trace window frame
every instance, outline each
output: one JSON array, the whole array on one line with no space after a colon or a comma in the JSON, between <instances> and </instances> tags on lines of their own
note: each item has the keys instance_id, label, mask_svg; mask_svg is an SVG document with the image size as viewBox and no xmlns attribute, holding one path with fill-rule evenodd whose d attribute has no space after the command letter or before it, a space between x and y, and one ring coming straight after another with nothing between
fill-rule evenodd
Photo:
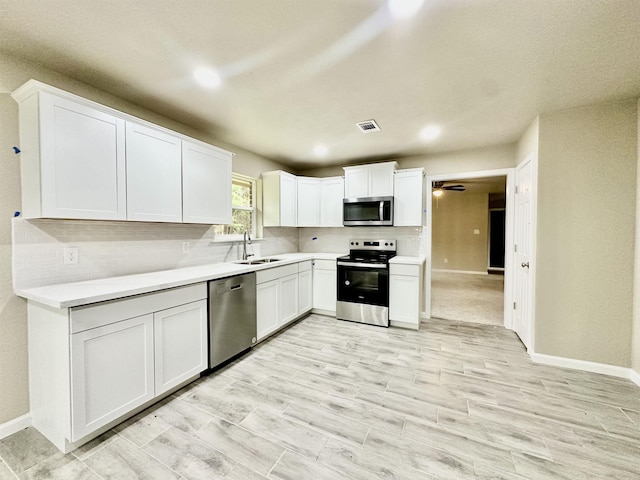
<instances>
[{"instance_id":1,"label":"window frame","mask_svg":"<svg viewBox=\"0 0 640 480\"><path fill-rule=\"evenodd\" d=\"M232 172L232 185L235 180L246 182L251 184L251 206L237 205L231 204L232 214L232 219L234 210L250 211L253 213L251 217L252 219L251 231L249 233L252 239L256 239L262 236L261 220L259 216L261 210L259 207L261 196L261 180L256 178L241 174ZM236 241L243 240L243 234L215 234L215 241Z\"/></svg>"}]
</instances>

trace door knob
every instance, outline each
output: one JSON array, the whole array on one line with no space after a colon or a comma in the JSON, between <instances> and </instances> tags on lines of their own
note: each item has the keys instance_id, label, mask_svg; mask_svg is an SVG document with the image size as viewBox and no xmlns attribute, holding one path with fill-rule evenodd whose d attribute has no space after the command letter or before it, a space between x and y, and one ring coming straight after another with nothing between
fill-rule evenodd
<instances>
[{"instance_id":1,"label":"door knob","mask_svg":"<svg viewBox=\"0 0 640 480\"><path fill-rule=\"evenodd\" d=\"M521 267L526 268L524 267L529 268L529 262L522 262L521 265Z\"/></svg>"}]
</instances>

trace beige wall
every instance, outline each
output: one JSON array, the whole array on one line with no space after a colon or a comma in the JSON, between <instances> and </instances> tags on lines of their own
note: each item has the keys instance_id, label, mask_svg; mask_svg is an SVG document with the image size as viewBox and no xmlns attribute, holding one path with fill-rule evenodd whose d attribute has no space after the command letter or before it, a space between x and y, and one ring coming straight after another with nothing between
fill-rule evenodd
<instances>
[{"instance_id":1,"label":"beige wall","mask_svg":"<svg viewBox=\"0 0 640 480\"><path fill-rule=\"evenodd\" d=\"M20 186L19 157L11 153L11 146L19 145L18 128L18 107L9 94L23 83L32 78L166 127L227 149L236 153L233 163L233 171L247 175L258 177L261 171L283 168L281 164L216 140L204 132L198 131L143 109L81 83L30 63L6 56L0 55L0 425L29 411L28 396L27 323L25 302L13 294L11 274L11 218L15 210L20 210Z\"/></svg>"},{"instance_id":2,"label":"beige wall","mask_svg":"<svg viewBox=\"0 0 640 480\"><path fill-rule=\"evenodd\" d=\"M479 272L486 273L488 264L488 232L489 210L487 193L453 192L445 192L439 199L433 199L432 206L432 268ZM479 230L479 234L474 234L475 229Z\"/></svg>"},{"instance_id":3,"label":"beige wall","mask_svg":"<svg viewBox=\"0 0 640 480\"><path fill-rule=\"evenodd\" d=\"M9 95L0 93L0 425L6 421L28 413L27 338L26 302L13 295L12 280L11 245L11 219L15 211L21 209L20 187L19 156L12 153L12 147L18 144L17 105Z\"/></svg>"},{"instance_id":4,"label":"beige wall","mask_svg":"<svg viewBox=\"0 0 640 480\"><path fill-rule=\"evenodd\" d=\"M427 175L452 174L506 168L515 167L516 144L507 144L490 147L465 150L421 156L409 157L398 159L391 158L387 161L396 160L401 168L407 168L424 167ZM302 175L322 177L335 176L342 176L344 172L342 167L335 167L300 169L298 173Z\"/></svg>"},{"instance_id":5,"label":"beige wall","mask_svg":"<svg viewBox=\"0 0 640 480\"><path fill-rule=\"evenodd\" d=\"M635 242L634 300L632 338L632 369L640 376L640 175L636 176L636 219ZM637 109L637 169L640 169L640 100L638 100Z\"/></svg>"},{"instance_id":6,"label":"beige wall","mask_svg":"<svg viewBox=\"0 0 640 480\"><path fill-rule=\"evenodd\" d=\"M533 155L533 157L537 159L539 143L539 117L536 117L534 120L524 133L517 145L516 153L517 157L516 165L519 164L526 159L529 155Z\"/></svg>"},{"instance_id":7,"label":"beige wall","mask_svg":"<svg viewBox=\"0 0 640 480\"><path fill-rule=\"evenodd\" d=\"M536 290L535 351L540 353L626 367L631 366L631 351L637 145L637 103L629 102L585 107L540 115L539 123Z\"/></svg>"}]
</instances>

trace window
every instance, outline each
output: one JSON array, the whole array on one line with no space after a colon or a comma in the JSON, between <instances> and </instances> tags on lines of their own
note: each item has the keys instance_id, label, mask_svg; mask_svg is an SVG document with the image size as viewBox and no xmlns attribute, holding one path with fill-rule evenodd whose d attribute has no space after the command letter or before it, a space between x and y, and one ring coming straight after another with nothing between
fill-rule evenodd
<instances>
[{"instance_id":1,"label":"window","mask_svg":"<svg viewBox=\"0 0 640 480\"><path fill-rule=\"evenodd\" d=\"M252 237L256 237L256 214L257 180L253 178L233 173L232 176L232 223L228 225L215 225L215 237L226 236L234 237L241 236L245 231L250 233Z\"/></svg>"}]
</instances>

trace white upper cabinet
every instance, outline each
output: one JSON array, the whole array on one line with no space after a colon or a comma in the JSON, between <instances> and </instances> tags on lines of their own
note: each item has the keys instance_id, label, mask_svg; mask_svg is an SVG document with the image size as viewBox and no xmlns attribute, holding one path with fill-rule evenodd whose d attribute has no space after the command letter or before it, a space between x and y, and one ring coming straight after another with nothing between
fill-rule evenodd
<instances>
[{"instance_id":1,"label":"white upper cabinet","mask_svg":"<svg viewBox=\"0 0 640 480\"><path fill-rule=\"evenodd\" d=\"M394 178L394 226L423 226L425 201L424 196L424 168L413 168L415 169L396 170Z\"/></svg>"},{"instance_id":2,"label":"white upper cabinet","mask_svg":"<svg viewBox=\"0 0 640 480\"><path fill-rule=\"evenodd\" d=\"M317 178L301 177L296 177L298 194L297 197L297 225L300 227L319 226L321 223L321 179Z\"/></svg>"},{"instance_id":3,"label":"white upper cabinet","mask_svg":"<svg viewBox=\"0 0 640 480\"><path fill-rule=\"evenodd\" d=\"M160 130L127 121L126 126L127 197L127 220L162 222L182 222L182 193L181 140L177 137Z\"/></svg>"},{"instance_id":4,"label":"white upper cabinet","mask_svg":"<svg viewBox=\"0 0 640 480\"><path fill-rule=\"evenodd\" d=\"M22 199L22 215L26 218L54 218L204 223L219 224L231 222L231 153L199 142L190 138L31 79L11 94L19 104Z\"/></svg>"},{"instance_id":5,"label":"white upper cabinet","mask_svg":"<svg viewBox=\"0 0 640 480\"><path fill-rule=\"evenodd\" d=\"M344 167L345 175L345 184L344 186L345 198L357 198L369 196L369 170L368 166L361 166L357 167Z\"/></svg>"},{"instance_id":6,"label":"white upper cabinet","mask_svg":"<svg viewBox=\"0 0 640 480\"><path fill-rule=\"evenodd\" d=\"M58 218L124 220L126 216L125 161L125 121L109 114L47 93L30 89L15 92L14 97L20 102L20 137L23 216L27 218Z\"/></svg>"},{"instance_id":7,"label":"white upper cabinet","mask_svg":"<svg viewBox=\"0 0 640 480\"><path fill-rule=\"evenodd\" d=\"M343 177L330 177L321 179L320 203L321 207L320 220L320 225L326 227L339 227L343 226L343 210L344 188L344 181Z\"/></svg>"},{"instance_id":8,"label":"white upper cabinet","mask_svg":"<svg viewBox=\"0 0 640 480\"><path fill-rule=\"evenodd\" d=\"M199 143L182 140L182 179L183 205L182 217L184 223L230 224L232 215L232 197L231 193L232 183L232 154L220 149Z\"/></svg>"},{"instance_id":9,"label":"white upper cabinet","mask_svg":"<svg viewBox=\"0 0 640 480\"><path fill-rule=\"evenodd\" d=\"M283 171L262 172L263 186L263 224L265 227L280 226L288 226L293 227L297 226L297 182L295 176Z\"/></svg>"},{"instance_id":10,"label":"white upper cabinet","mask_svg":"<svg viewBox=\"0 0 640 480\"><path fill-rule=\"evenodd\" d=\"M344 189L346 198L374 197L383 196L394 196L394 182L393 175L398 163L395 162L384 162L382 163L349 167L344 167L345 175L345 184Z\"/></svg>"}]
</instances>

